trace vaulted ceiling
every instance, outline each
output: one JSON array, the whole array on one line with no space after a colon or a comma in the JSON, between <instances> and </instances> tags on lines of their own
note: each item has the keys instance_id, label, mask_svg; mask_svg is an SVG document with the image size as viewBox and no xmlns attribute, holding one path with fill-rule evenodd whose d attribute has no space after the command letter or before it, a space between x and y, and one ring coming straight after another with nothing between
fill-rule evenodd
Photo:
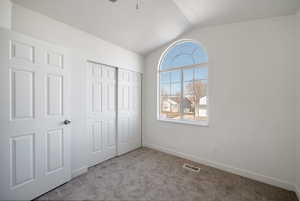
<instances>
[{"instance_id":1,"label":"vaulted ceiling","mask_svg":"<svg viewBox=\"0 0 300 201\"><path fill-rule=\"evenodd\" d=\"M136 11L136 0L119 0L113 3L108 0L12 0L12 2L45 15L52 18L75 27L89 33L140 54L145 54L166 43L174 39L186 31L197 26L205 26L237 22L254 19L294 14L300 8L300 0L141 0L141 8Z\"/></svg>"}]
</instances>

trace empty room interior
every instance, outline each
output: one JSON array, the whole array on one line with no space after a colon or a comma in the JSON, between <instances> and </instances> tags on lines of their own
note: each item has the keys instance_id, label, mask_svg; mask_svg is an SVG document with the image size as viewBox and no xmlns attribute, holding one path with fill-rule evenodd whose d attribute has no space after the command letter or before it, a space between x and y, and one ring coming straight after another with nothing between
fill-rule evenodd
<instances>
[{"instance_id":1,"label":"empty room interior","mask_svg":"<svg viewBox=\"0 0 300 201\"><path fill-rule=\"evenodd\" d=\"M149 201L296 201L300 201L300 0L0 0L0 200L82 200Z\"/></svg>"}]
</instances>

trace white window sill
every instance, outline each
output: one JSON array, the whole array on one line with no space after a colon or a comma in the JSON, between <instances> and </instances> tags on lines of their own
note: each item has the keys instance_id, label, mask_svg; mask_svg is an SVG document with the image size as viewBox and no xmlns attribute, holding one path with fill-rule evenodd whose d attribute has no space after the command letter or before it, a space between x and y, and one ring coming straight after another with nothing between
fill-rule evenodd
<instances>
[{"instance_id":1,"label":"white window sill","mask_svg":"<svg viewBox=\"0 0 300 201\"><path fill-rule=\"evenodd\" d=\"M158 119L158 121L169 123L181 124L190 125L202 127L209 127L209 125L208 121L194 121L180 120L164 119Z\"/></svg>"}]
</instances>

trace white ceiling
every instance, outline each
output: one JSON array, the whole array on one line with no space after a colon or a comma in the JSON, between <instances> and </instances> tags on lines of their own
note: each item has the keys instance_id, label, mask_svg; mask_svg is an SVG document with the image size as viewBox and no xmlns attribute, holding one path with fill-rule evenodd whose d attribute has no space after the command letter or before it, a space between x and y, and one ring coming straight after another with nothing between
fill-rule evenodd
<instances>
[{"instance_id":1,"label":"white ceiling","mask_svg":"<svg viewBox=\"0 0 300 201\"><path fill-rule=\"evenodd\" d=\"M201 26L216 24L221 24L230 23L263 18L295 14L300 6L300 0L173 0L187 18L193 25L198 24L203 25Z\"/></svg>"},{"instance_id":2,"label":"white ceiling","mask_svg":"<svg viewBox=\"0 0 300 201\"><path fill-rule=\"evenodd\" d=\"M293 14L297 11L300 6L300 0L141 0L142 4L139 10L135 10L136 0L119 0L115 3L105 0L12 0L13 2L30 9L41 13L57 20L73 26L94 35L140 54L145 54L158 47L174 39L185 31L198 25L203 26L236 22L241 21L269 17Z\"/></svg>"}]
</instances>

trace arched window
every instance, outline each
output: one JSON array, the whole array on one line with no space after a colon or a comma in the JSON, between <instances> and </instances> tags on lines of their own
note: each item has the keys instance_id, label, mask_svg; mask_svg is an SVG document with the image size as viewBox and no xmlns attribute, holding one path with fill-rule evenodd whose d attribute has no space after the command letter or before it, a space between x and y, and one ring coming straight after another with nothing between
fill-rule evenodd
<instances>
[{"instance_id":1,"label":"arched window","mask_svg":"<svg viewBox=\"0 0 300 201\"><path fill-rule=\"evenodd\" d=\"M195 123L204 125L208 125L208 57L206 52L202 46L194 41L180 41L168 48L166 52L162 55L159 66L159 88L158 95L159 93L158 116L159 120L168 120L182 122Z\"/></svg>"}]
</instances>

